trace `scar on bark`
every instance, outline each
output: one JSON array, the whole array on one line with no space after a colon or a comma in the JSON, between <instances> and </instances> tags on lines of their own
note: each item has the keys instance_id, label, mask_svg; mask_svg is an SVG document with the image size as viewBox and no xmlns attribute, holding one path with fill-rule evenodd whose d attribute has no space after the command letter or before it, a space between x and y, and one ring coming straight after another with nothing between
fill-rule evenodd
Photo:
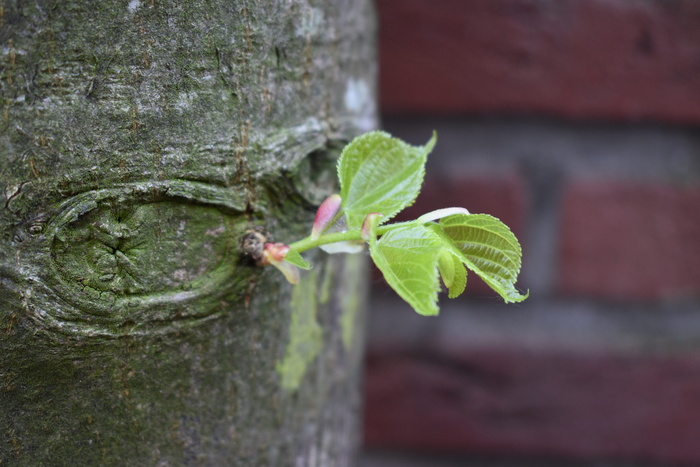
<instances>
[{"instance_id":1,"label":"scar on bark","mask_svg":"<svg viewBox=\"0 0 700 467\"><path fill-rule=\"evenodd\" d=\"M244 254L244 258L247 263L262 266L266 263L263 262L264 254L264 245L272 240L271 239L270 235L260 226L249 230L242 236L240 244L240 249Z\"/></svg>"}]
</instances>

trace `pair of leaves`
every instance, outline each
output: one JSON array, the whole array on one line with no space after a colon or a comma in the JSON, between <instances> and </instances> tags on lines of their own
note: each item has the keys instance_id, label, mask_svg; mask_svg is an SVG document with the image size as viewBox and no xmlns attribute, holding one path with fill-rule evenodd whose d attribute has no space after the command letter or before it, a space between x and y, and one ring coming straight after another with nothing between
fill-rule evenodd
<instances>
[{"instance_id":1,"label":"pair of leaves","mask_svg":"<svg viewBox=\"0 0 700 467\"><path fill-rule=\"evenodd\" d=\"M460 214L441 219L440 223L416 224L403 226L391 230L379 238L374 235L370 238L370 255L389 285L421 315L434 315L438 314L437 295L440 288L439 280L440 276L448 289L450 298L455 298L465 290L467 274L465 267L478 275L507 302L520 302L528 296L521 295L514 286L520 266L520 247L515 237L506 226L494 217L484 214L465 215Z\"/></svg>"},{"instance_id":2,"label":"pair of leaves","mask_svg":"<svg viewBox=\"0 0 700 467\"><path fill-rule=\"evenodd\" d=\"M448 290L450 298L458 297L464 290L467 280L467 268L477 274L507 302L518 302L526 299L514 287L521 264L521 249L516 237L500 220L485 214L458 214L444 217L437 223L416 221L388 228L381 237L377 233L377 224L370 227L369 243L371 257L391 287L421 315L434 315L438 313L437 299L441 277ZM360 229L369 213L380 213L384 216L376 224L385 222L413 203L421 188L426 160L436 141L435 134L425 146L413 147L382 132L372 132L356 138L344 150L339 161L338 172L341 188L342 207L348 229Z\"/></svg>"}]
</instances>

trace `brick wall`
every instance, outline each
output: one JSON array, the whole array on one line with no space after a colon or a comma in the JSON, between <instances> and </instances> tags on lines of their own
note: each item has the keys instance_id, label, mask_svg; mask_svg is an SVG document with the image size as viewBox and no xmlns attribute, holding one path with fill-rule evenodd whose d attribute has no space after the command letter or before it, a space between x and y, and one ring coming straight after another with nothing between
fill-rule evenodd
<instances>
[{"instance_id":1,"label":"brick wall","mask_svg":"<svg viewBox=\"0 0 700 467\"><path fill-rule=\"evenodd\" d=\"M440 318L420 318L390 292L377 274L374 281L366 382L365 434L367 448L494 459L513 458L513 465L581 465L600 461L610 465L700 465L700 1L678 0L376 0L380 15L381 97L385 129L413 143L422 145L436 129L439 143L429 162L425 189L409 215L455 204L495 215L511 226L522 242L525 256L520 289L530 289L531 297L522 304L505 306L472 274L464 298L442 301Z\"/></svg>"},{"instance_id":2,"label":"brick wall","mask_svg":"<svg viewBox=\"0 0 700 467\"><path fill-rule=\"evenodd\" d=\"M561 0L377 0L381 23L380 35L382 108L389 112L431 112L470 113L497 112L545 113L564 117L662 120L690 124L700 122L700 95L698 91L698 44L700 40L700 8L696 0Z\"/></svg>"}]
</instances>

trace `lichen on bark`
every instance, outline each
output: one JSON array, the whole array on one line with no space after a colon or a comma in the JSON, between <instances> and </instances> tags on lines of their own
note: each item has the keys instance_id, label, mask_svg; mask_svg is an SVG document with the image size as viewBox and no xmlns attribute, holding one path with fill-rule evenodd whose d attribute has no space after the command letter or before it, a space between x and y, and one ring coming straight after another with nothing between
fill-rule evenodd
<instances>
[{"instance_id":1,"label":"lichen on bark","mask_svg":"<svg viewBox=\"0 0 700 467\"><path fill-rule=\"evenodd\" d=\"M314 271L303 277L293 291L290 302L291 312L291 318L288 341L284 357L277 363L277 370L280 375L282 387L289 391L296 391L299 387L307 368L317 357L322 347L322 331L317 319L318 306L317 287L317 275Z\"/></svg>"},{"instance_id":2,"label":"lichen on bark","mask_svg":"<svg viewBox=\"0 0 700 467\"><path fill-rule=\"evenodd\" d=\"M312 222L314 207L334 189L335 160L344 142L375 125L374 90L373 12L368 0L319 1L194 1L150 0L85 2L76 0L22 2L8 0L0 11L2 50L0 74L0 370L0 461L12 465L70 464L99 465L151 464L184 465L308 465L309 459L327 459L322 465L348 465L357 435L357 374L362 345L343 346L342 294L362 295L362 281L349 281L361 290L350 290L333 280L317 310L322 350L310 359L295 391L284 390L276 365L286 355L291 319L290 288L281 277L240 261L239 236L258 225L282 240L304 236ZM321 271L343 269L343 260L331 263L320 253L313 261ZM352 322L356 330L362 324L359 313Z\"/></svg>"}]
</instances>

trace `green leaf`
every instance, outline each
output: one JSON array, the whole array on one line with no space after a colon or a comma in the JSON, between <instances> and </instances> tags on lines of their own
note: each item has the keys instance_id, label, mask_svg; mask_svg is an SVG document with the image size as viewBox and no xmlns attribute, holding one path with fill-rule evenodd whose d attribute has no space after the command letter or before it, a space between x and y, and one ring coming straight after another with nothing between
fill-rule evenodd
<instances>
[{"instance_id":1,"label":"green leaf","mask_svg":"<svg viewBox=\"0 0 700 467\"><path fill-rule=\"evenodd\" d=\"M424 315L437 315L439 311L437 304L437 295L440 288L437 266L440 251L445 248L445 241L429 227L421 225L411 225L392 229L378 240L372 231L369 241L371 257L383 275L388 284L418 313Z\"/></svg>"},{"instance_id":2,"label":"green leaf","mask_svg":"<svg viewBox=\"0 0 700 467\"><path fill-rule=\"evenodd\" d=\"M455 268L455 276L452 285L448 289L448 297L452 299L459 297L463 293L466 288L467 282L467 271L464 266L460 260L453 256L453 261L456 261Z\"/></svg>"},{"instance_id":3,"label":"green leaf","mask_svg":"<svg viewBox=\"0 0 700 467\"><path fill-rule=\"evenodd\" d=\"M300 254L295 250L290 248L285 255L284 260L302 269L307 270L311 269L310 264L304 260Z\"/></svg>"},{"instance_id":4,"label":"green leaf","mask_svg":"<svg viewBox=\"0 0 700 467\"><path fill-rule=\"evenodd\" d=\"M438 269L445 285L448 289L448 294L449 298L455 298L462 294L466 288L467 278L466 270L461 261L455 254L448 249L445 249L440 252L438 259Z\"/></svg>"},{"instance_id":5,"label":"green leaf","mask_svg":"<svg viewBox=\"0 0 700 467\"><path fill-rule=\"evenodd\" d=\"M466 267L477 274L507 302L520 302L527 298L528 294L522 295L514 288L521 265L521 247L516 238L507 226L494 217L484 214L478 214L466 215L460 214L441 219L438 226L433 224L435 232L447 239L452 251Z\"/></svg>"},{"instance_id":6,"label":"green leaf","mask_svg":"<svg viewBox=\"0 0 700 467\"><path fill-rule=\"evenodd\" d=\"M338 166L338 175L341 187L340 195L348 229L360 228L366 215L371 212L383 213L382 222L386 222L402 210L413 203L419 192L423 181L427 156L436 142L435 134L425 146L419 147L412 146L381 131L376 131L359 136L346 146L341 155Z\"/></svg>"},{"instance_id":7,"label":"green leaf","mask_svg":"<svg viewBox=\"0 0 700 467\"><path fill-rule=\"evenodd\" d=\"M439 253L438 260L438 269L441 277L445 286L449 288L453 283L455 275L455 264L453 260L454 255L447 251L448 250L444 250Z\"/></svg>"}]
</instances>

